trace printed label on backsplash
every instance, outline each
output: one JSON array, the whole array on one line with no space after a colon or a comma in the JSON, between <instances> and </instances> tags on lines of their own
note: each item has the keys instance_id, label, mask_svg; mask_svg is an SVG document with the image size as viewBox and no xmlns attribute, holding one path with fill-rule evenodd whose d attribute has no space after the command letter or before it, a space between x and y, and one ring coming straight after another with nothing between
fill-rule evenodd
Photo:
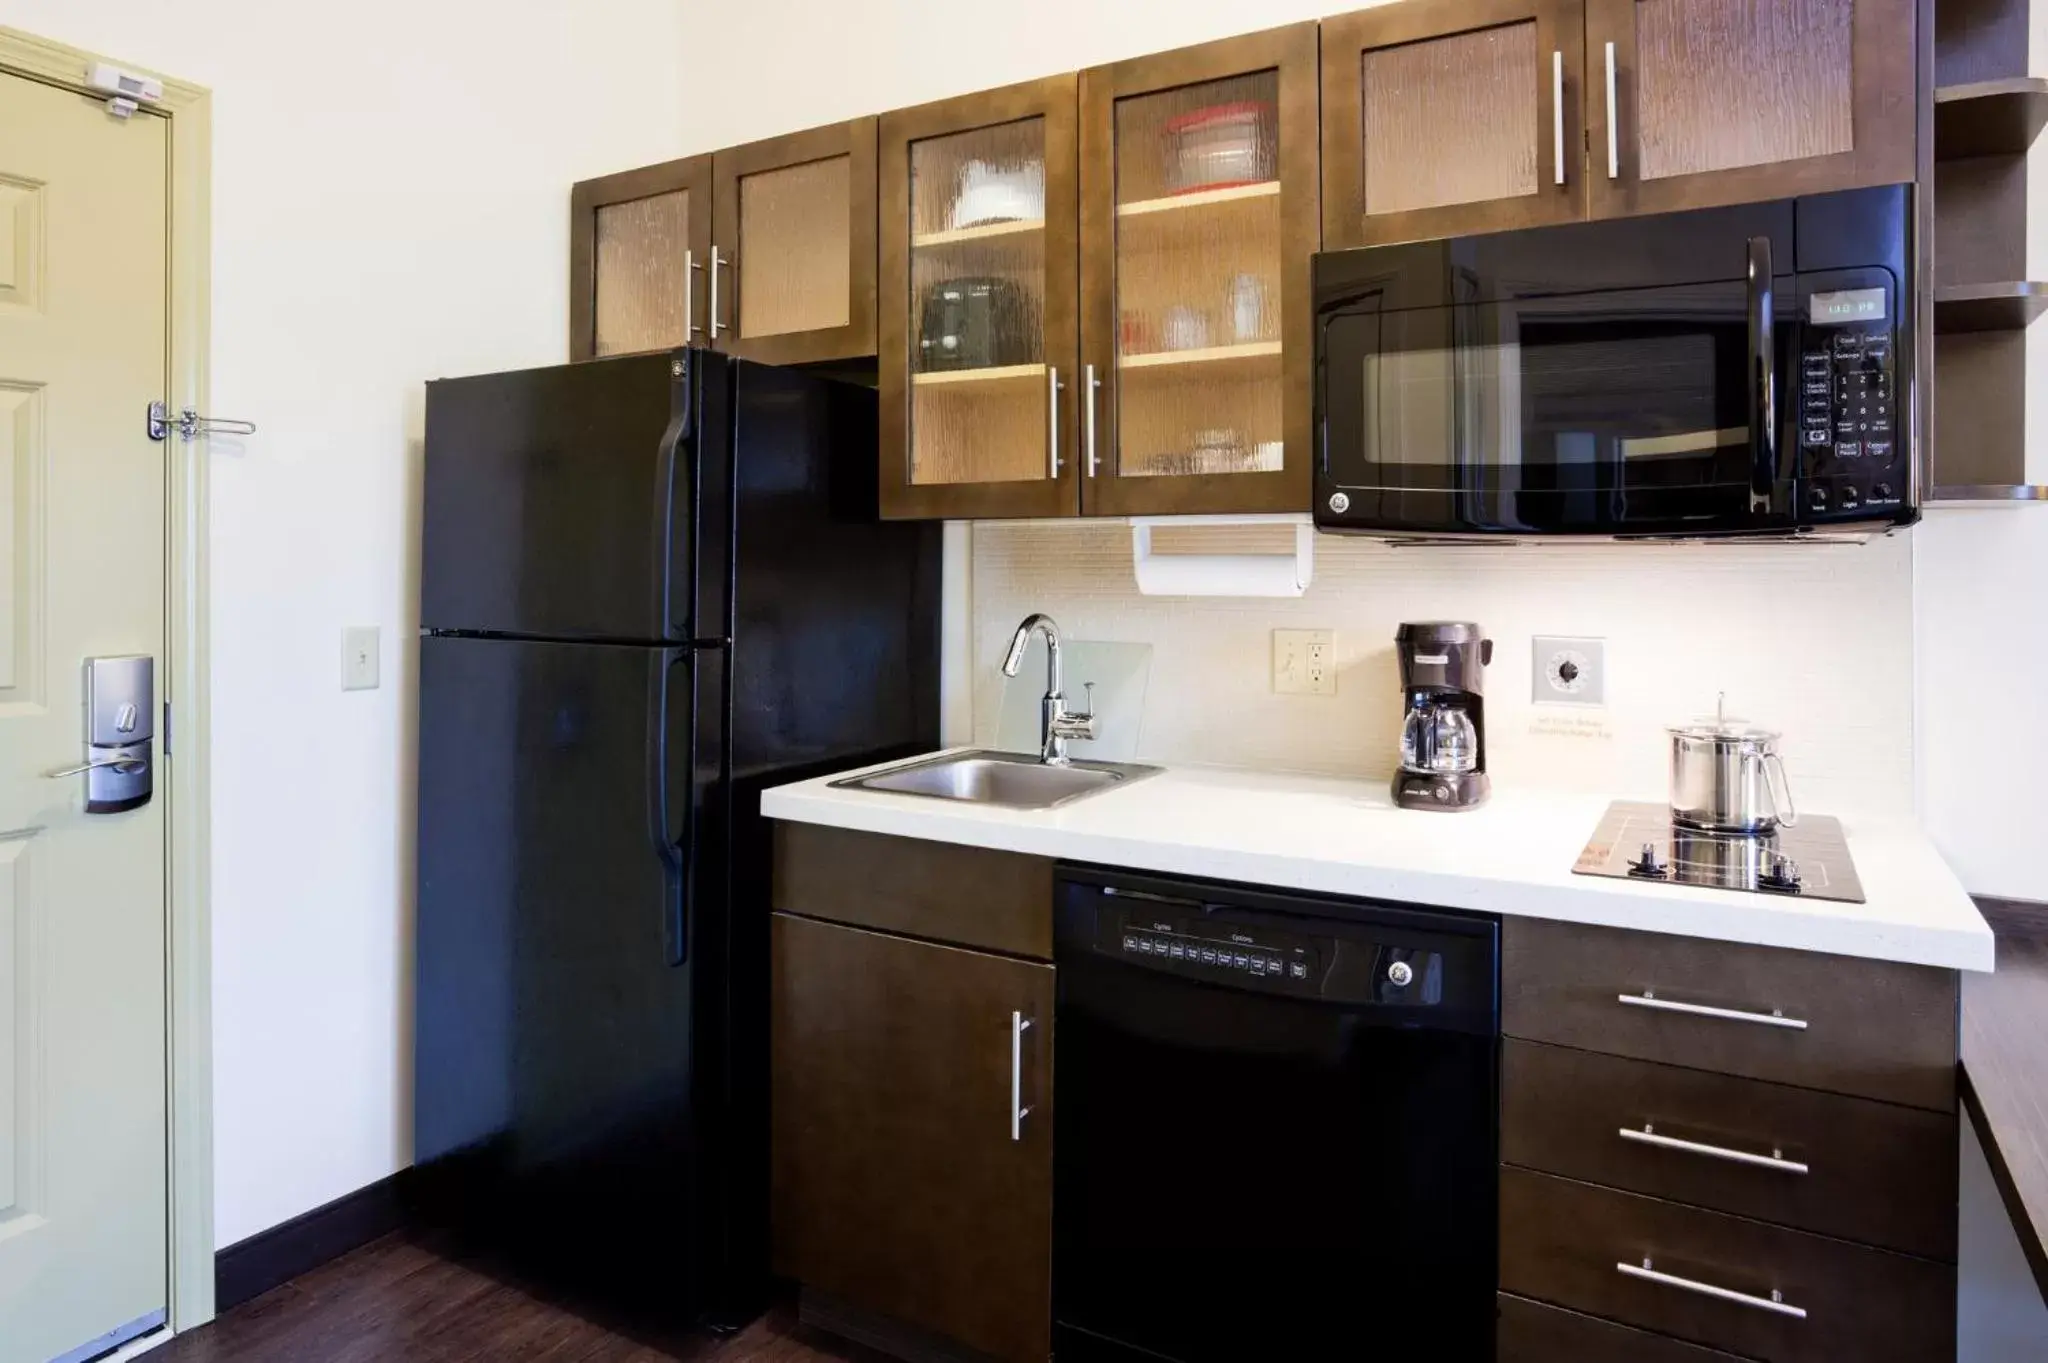
<instances>
[{"instance_id":1,"label":"printed label on backsplash","mask_svg":"<svg viewBox=\"0 0 2048 1363\"><path fill-rule=\"evenodd\" d=\"M1539 713L1532 719L1528 731L1531 736L1607 742L1612 742L1614 735L1604 716L1589 714L1565 714Z\"/></svg>"}]
</instances>

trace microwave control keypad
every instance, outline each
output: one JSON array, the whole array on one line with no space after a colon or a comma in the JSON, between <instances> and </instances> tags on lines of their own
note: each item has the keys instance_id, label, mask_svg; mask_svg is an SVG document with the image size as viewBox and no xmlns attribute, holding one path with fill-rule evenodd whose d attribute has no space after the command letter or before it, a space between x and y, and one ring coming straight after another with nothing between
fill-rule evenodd
<instances>
[{"instance_id":1,"label":"microwave control keypad","mask_svg":"<svg viewBox=\"0 0 2048 1363\"><path fill-rule=\"evenodd\" d=\"M1887 331L1842 329L1822 332L1811 338L1800 362L1800 424L1802 445L1815 453L1831 451L1837 460L1873 461L1878 467L1890 463L1894 449L1892 341Z\"/></svg>"}]
</instances>

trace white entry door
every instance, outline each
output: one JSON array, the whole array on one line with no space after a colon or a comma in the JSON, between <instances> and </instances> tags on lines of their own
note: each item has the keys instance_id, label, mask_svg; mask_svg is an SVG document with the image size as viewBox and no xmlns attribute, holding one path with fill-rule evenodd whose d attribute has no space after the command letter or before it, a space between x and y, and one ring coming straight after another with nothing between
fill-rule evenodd
<instances>
[{"instance_id":1,"label":"white entry door","mask_svg":"<svg viewBox=\"0 0 2048 1363\"><path fill-rule=\"evenodd\" d=\"M165 776L159 739L152 801L118 813L86 813L86 776L52 779L47 773L85 761L84 660L102 655L165 655L165 463L178 449L147 439L145 406L166 390L168 122L144 112L122 122L85 96L0 73L0 1363L90 1357L95 1345L158 1320L167 1303Z\"/></svg>"}]
</instances>

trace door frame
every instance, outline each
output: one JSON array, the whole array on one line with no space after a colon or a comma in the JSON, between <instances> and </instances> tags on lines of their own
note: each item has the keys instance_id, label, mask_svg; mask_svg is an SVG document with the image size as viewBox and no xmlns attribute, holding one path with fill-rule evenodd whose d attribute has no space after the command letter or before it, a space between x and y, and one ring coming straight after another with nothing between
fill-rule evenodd
<instances>
[{"instance_id":1,"label":"door frame","mask_svg":"<svg viewBox=\"0 0 2048 1363\"><path fill-rule=\"evenodd\" d=\"M211 1060L208 533L209 443L203 435L190 442L166 441L166 681L160 692L177 705L175 744L166 763L167 1014L168 1328L179 1333L211 1320L215 1311ZM133 116L166 118L169 137L166 391L161 395L172 409L209 410L211 95L208 89L120 61L122 68L162 79L163 96ZM0 71L90 95L83 78L91 63L112 59L0 25Z\"/></svg>"}]
</instances>

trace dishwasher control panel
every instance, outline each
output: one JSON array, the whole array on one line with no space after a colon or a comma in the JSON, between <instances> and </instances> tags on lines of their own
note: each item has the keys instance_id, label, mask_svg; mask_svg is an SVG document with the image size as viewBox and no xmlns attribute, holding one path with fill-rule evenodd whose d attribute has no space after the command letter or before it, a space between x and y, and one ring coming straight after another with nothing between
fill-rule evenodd
<instances>
[{"instance_id":1,"label":"dishwasher control panel","mask_svg":"<svg viewBox=\"0 0 2048 1363\"><path fill-rule=\"evenodd\" d=\"M1426 940L1403 941L1394 933L1340 931L1328 933L1294 931L1274 924L1270 915L1237 914L1227 905L1189 901L1105 888L1096 917L1094 951L1159 971L1229 986L1337 1002L1424 1007L1445 1003L1445 956Z\"/></svg>"}]
</instances>

